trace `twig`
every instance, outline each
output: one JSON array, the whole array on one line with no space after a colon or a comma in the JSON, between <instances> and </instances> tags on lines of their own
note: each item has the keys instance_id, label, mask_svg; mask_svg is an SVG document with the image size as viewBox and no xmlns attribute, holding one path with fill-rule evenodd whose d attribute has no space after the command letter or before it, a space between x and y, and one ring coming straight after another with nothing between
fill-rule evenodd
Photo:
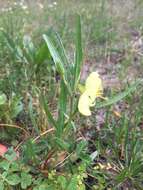
<instances>
[{"instance_id":1,"label":"twig","mask_svg":"<svg viewBox=\"0 0 143 190\"><path fill-rule=\"evenodd\" d=\"M59 165L63 165L63 164L73 153L74 152L70 153L69 155L66 155L68 156L64 158L66 159L64 159L58 163L57 163L55 167L56 169Z\"/></svg>"},{"instance_id":2,"label":"twig","mask_svg":"<svg viewBox=\"0 0 143 190\"><path fill-rule=\"evenodd\" d=\"M0 124L0 127L8 127L21 129L23 131L29 136L29 133L23 128L17 125L9 124Z\"/></svg>"},{"instance_id":3,"label":"twig","mask_svg":"<svg viewBox=\"0 0 143 190\"><path fill-rule=\"evenodd\" d=\"M51 132L55 131L55 129L53 128L51 128L47 130L42 133L38 136L33 139L32 142L35 142L36 141L43 136Z\"/></svg>"}]
</instances>

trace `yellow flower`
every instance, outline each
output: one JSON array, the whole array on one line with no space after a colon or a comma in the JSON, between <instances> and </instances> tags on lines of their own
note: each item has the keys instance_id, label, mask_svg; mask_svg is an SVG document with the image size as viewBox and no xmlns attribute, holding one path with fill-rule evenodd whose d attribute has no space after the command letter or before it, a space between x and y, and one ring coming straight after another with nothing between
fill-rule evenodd
<instances>
[{"instance_id":1,"label":"yellow flower","mask_svg":"<svg viewBox=\"0 0 143 190\"><path fill-rule=\"evenodd\" d=\"M88 77L86 80L85 85L85 90L81 95L79 99L78 105L78 109L80 113L86 116L90 116L91 114L90 107L94 106L95 104L95 102L96 98L101 96L103 92L102 81L97 72L92 72Z\"/></svg>"}]
</instances>

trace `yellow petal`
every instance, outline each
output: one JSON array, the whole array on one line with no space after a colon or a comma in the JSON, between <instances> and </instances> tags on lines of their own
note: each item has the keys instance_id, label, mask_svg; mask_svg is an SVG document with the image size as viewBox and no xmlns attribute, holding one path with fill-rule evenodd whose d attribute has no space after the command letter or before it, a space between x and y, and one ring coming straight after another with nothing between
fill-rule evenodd
<instances>
[{"instance_id":1,"label":"yellow petal","mask_svg":"<svg viewBox=\"0 0 143 190\"><path fill-rule=\"evenodd\" d=\"M80 113L86 116L90 116L91 114L91 112L89 108L90 108L90 101L88 95L85 93L84 93L80 96L78 104L78 109Z\"/></svg>"},{"instance_id":2,"label":"yellow petal","mask_svg":"<svg viewBox=\"0 0 143 190\"><path fill-rule=\"evenodd\" d=\"M89 94L86 90L85 92L87 95L89 99L89 106L91 107L95 106L95 104L96 100L95 102L96 97L94 95L93 97L90 95Z\"/></svg>"},{"instance_id":3,"label":"yellow petal","mask_svg":"<svg viewBox=\"0 0 143 190\"><path fill-rule=\"evenodd\" d=\"M80 113L86 116L90 116L91 114L90 107L94 106L95 104L95 102L96 98L102 96L103 92L102 81L100 78L98 73L96 72L92 72L88 77L85 84L85 89L83 91L82 95L80 97L78 104L78 108Z\"/></svg>"},{"instance_id":4,"label":"yellow petal","mask_svg":"<svg viewBox=\"0 0 143 190\"><path fill-rule=\"evenodd\" d=\"M93 101L94 103L95 98L102 94L103 90L102 84L102 80L100 78L98 73L96 72L92 72L88 77L86 81L85 88L86 88L86 92L90 97L92 102Z\"/></svg>"}]
</instances>

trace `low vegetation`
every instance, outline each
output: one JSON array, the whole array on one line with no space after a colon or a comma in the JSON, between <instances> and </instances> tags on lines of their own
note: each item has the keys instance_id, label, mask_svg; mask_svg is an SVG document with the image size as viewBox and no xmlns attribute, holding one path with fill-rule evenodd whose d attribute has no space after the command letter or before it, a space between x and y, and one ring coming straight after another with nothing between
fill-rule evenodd
<instances>
[{"instance_id":1,"label":"low vegetation","mask_svg":"<svg viewBox=\"0 0 143 190\"><path fill-rule=\"evenodd\" d=\"M76 2L63 0L60 2L32 2L19 1L7 4L2 4L0 11L0 21L1 25L0 32L0 190L19 190L23 189L32 190L125 190L142 190L143 184L143 120L142 55L142 16L141 11L142 1L136 1L128 0L123 7L117 2L112 4L104 0L82 1ZM128 13L125 9L127 5L132 12ZM119 14L116 9L124 11Z\"/></svg>"}]
</instances>

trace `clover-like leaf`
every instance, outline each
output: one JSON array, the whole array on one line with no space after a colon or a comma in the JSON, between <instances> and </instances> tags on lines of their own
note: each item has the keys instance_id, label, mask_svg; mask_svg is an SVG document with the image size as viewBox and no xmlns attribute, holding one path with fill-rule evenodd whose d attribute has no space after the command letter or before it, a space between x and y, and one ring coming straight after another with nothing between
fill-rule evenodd
<instances>
[{"instance_id":1,"label":"clover-like leaf","mask_svg":"<svg viewBox=\"0 0 143 190\"><path fill-rule=\"evenodd\" d=\"M19 184L21 180L20 181L20 177L16 174L10 174L7 178L7 182L11 185L13 186Z\"/></svg>"},{"instance_id":2,"label":"clover-like leaf","mask_svg":"<svg viewBox=\"0 0 143 190\"><path fill-rule=\"evenodd\" d=\"M22 172L21 175L21 188L23 189L27 189L27 187L31 185L32 181L32 176L29 174L25 172Z\"/></svg>"}]
</instances>

